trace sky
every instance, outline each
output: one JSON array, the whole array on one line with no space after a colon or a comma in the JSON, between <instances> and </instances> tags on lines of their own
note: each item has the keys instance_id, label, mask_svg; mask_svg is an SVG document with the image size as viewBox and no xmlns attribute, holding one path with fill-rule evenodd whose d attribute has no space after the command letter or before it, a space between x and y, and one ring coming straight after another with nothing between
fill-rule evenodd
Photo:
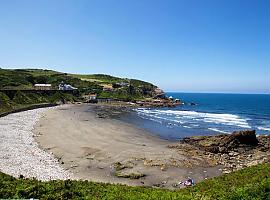
<instances>
[{"instance_id":1,"label":"sky","mask_svg":"<svg viewBox=\"0 0 270 200\"><path fill-rule=\"evenodd\" d=\"M168 91L193 92L258 93L270 93L270 0L265 0L0 0L0 68L43 68L56 70L64 72L89 74L96 73L103 73L123 77L136 78L151 82Z\"/></svg>"}]
</instances>

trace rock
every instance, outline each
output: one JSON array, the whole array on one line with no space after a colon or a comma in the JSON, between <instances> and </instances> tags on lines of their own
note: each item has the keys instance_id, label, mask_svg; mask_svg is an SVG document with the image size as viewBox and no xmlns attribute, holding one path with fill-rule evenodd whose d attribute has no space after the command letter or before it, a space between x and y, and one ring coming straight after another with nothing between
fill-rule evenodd
<instances>
[{"instance_id":1,"label":"rock","mask_svg":"<svg viewBox=\"0 0 270 200\"><path fill-rule=\"evenodd\" d=\"M225 152L226 151L226 147L222 146L217 148L219 149L219 152Z\"/></svg>"},{"instance_id":2,"label":"rock","mask_svg":"<svg viewBox=\"0 0 270 200\"><path fill-rule=\"evenodd\" d=\"M223 173L226 174L230 173L232 171L228 170L223 170Z\"/></svg>"},{"instance_id":3,"label":"rock","mask_svg":"<svg viewBox=\"0 0 270 200\"><path fill-rule=\"evenodd\" d=\"M249 150L258 145L258 141L256 135L255 130L245 130L247 131L242 131L234 132L231 134L223 134L215 136L201 136L186 138L183 139L182 142L198 147L203 150L209 152L216 154L221 153L227 153L233 150L237 149L238 153L243 152L245 152L247 148ZM234 153L236 154L231 154L231 156L235 156L239 154Z\"/></svg>"},{"instance_id":4,"label":"rock","mask_svg":"<svg viewBox=\"0 0 270 200\"><path fill-rule=\"evenodd\" d=\"M122 170L126 168L133 168L133 166L134 164L130 162L124 163L118 162L117 161L114 165L115 170L118 171Z\"/></svg>"},{"instance_id":5,"label":"rock","mask_svg":"<svg viewBox=\"0 0 270 200\"><path fill-rule=\"evenodd\" d=\"M162 164L161 168L159 168L163 171L165 171L167 168L165 164Z\"/></svg>"},{"instance_id":6,"label":"rock","mask_svg":"<svg viewBox=\"0 0 270 200\"><path fill-rule=\"evenodd\" d=\"M167 182L168 181L162 181L161 184L165 185Z\"/></svg>"},{"instance_id":7,"label":"rock","mask_svg":"<svg viewBox=\"0 0 270 200\"><path fill-rule=\"evenodd\" d=\"M248 167L253 166L259 164L259 161L255 160L254 161L247 163L247 165Z\"/></svg>"},{"instance_id":8,"label":"rock","mask_svg":"<svg viewBox=\"0 0 270 200\"><path fill-rule=\"evenodd\" d=\"M224 142L224 143L231 144L233 141L234 145L235 143L242 144L250 145L254 146L258 144L258 141L256 135L256 131L254 130L247 130L245 131L240 131L234 132L228 137L226 139Z\"/></svg>"},{"instance_id":9,"label":"rock","mask_svg":"<svg viewBox=\"0 0 270 200\"><path fill-rule=\"evenodd\" d=\"M176 188L179 187L179 184L175 183L173 183L172 186Z\"/></svg>"},{"instance_id":10,"label":"rock","mask_svg":"<svg viewBox=\"0 0 270 200\"><path fill-rule=\"evenodd\" d=\"M163 185L159 183L155 183L154 185L153 183L153 187L158 187L159 188Z\"/></svg>"},{"instance_id":11,"label":"rock","mask_svg":"<svg viewBox=\"0 0 270 200\"><path fill-rule=\"evenodd\" d=\"M118 172L116 176L118 177L127 178L133 179L137 179L147 176L145 174L138 172L132 173Z\"/></svg>"}]
</instances>

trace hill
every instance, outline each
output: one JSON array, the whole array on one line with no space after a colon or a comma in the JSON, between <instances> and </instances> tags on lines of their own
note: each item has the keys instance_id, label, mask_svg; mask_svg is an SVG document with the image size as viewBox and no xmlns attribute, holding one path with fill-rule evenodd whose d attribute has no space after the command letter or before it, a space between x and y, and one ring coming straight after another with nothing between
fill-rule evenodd
<instances>
[{"instance_id":1,"label":"hill","mask_svg":"<svg viewBox=\"0 0 270 200\"><path fill-rule=\"evenodd\" d=\"M157 86L147 82L139 80L134 79L120 78L102 74L83 75L79 74L71 74L54 71L50 70L34 69L0 69L0 89L14 89L18 90L27 89L33 89L35 84L39 83L46 84L52 84L53 89L57 89L59 84L63 81L63 82L71 85L77 88L80 93L86 93L93 92L97 93L100 98L116 98L124 100L142 99L148 97L152 97Z\"/></svg>"},{"instance_id":2,"label":"hill","mask_svg":"<svg viewBox=\"0 0 270 200\"><path fill-rule=\"evenodd\" d=\"M83 75L79 74L71 74L59 72L51 70L35 69L0 69L0 113L20 108L26 106L44 103L52 103L72 101L79 101L84 94L96 93L98 98L112 98L127 101L141 100L141 99L154 97L157 86L144 81L134 79L120 78L102 74ZM30 92L25 90L35 90L34 85L37 84L51 84L54 92L46 92L34 91ZM58 85L62 82L72 85L74 87L78 88L75 93L58 91ZM16 93L7 92L7 90L12 90Z\"/></svg>"}]
</instances>

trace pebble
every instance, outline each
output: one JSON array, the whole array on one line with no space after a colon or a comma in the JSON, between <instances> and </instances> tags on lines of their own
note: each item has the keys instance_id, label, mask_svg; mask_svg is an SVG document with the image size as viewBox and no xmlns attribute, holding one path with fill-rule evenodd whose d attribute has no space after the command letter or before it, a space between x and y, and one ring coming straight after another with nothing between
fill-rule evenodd
<instances>
[{"instance_id":1,"label":"pebble","mask_svg":"<svg viewBox=\"0 0 270 200\"><path fill-rule=\"evenodd\" d=\"M55 180L59 179L64 180L72 178L72 174L63 168L62 168L60 164L53 154L50 154L43 150L39 148L38 144L33 137L37 136L33 133L34 126L42 116L43 112L49 109L54 109L52 108L38 108L40 109L31 110L7 115L7 116L0 118L0 171L7 174L11 175L15 177L35 178L42 181Z\"/></svg>"}]
</instances>

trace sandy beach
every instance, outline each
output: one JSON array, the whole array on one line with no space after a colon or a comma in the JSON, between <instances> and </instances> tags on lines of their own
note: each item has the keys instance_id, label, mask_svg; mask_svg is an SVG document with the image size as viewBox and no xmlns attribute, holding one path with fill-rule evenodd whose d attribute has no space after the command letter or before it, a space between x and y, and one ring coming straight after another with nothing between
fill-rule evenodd
<instances>
[{"instance_id":1,"label":"sandy beach","mask_svg":"<svg viewBox=\"0 0 270 200\"><path fill-rule=\"evenodd\" d=\"M59 163L57 159L51 154L39 148L37 143L35 140L35 135L33 131L35 123L42 117L43 113L51 108L40 108L38 109L32 110L11 114L7 116L0 118L0 171L11 175L15 177L22 176L28 178L35 178L43 181L47 180L64 179L68 179L72 177L70 173L64 169Z\"/></svg>"},{"instance_id":2,"label":"sandy beach","mask_svg":"<svg viewBox=\"0 0 270 200\"><path fill-rule=\"evenodd\" d=\"M93 110L93 106L87 105L66 105L48 110L35 126L36 139L40 147L46 151L53 154L57 157L63 168L69 171L73 174L76 179L85 179L93 181L128 184L129 185L136 185L153 186L169 188L173 188L172 185L189 177L193 178L196 182L210 177L217 176L221 174L219 167L211 167L204 165L204 161L197 158L187 157L186 154L167 147L173 143L158 138L143 130L121 121L109 118L99 118Z\"/></svg>"}]
</instances>

